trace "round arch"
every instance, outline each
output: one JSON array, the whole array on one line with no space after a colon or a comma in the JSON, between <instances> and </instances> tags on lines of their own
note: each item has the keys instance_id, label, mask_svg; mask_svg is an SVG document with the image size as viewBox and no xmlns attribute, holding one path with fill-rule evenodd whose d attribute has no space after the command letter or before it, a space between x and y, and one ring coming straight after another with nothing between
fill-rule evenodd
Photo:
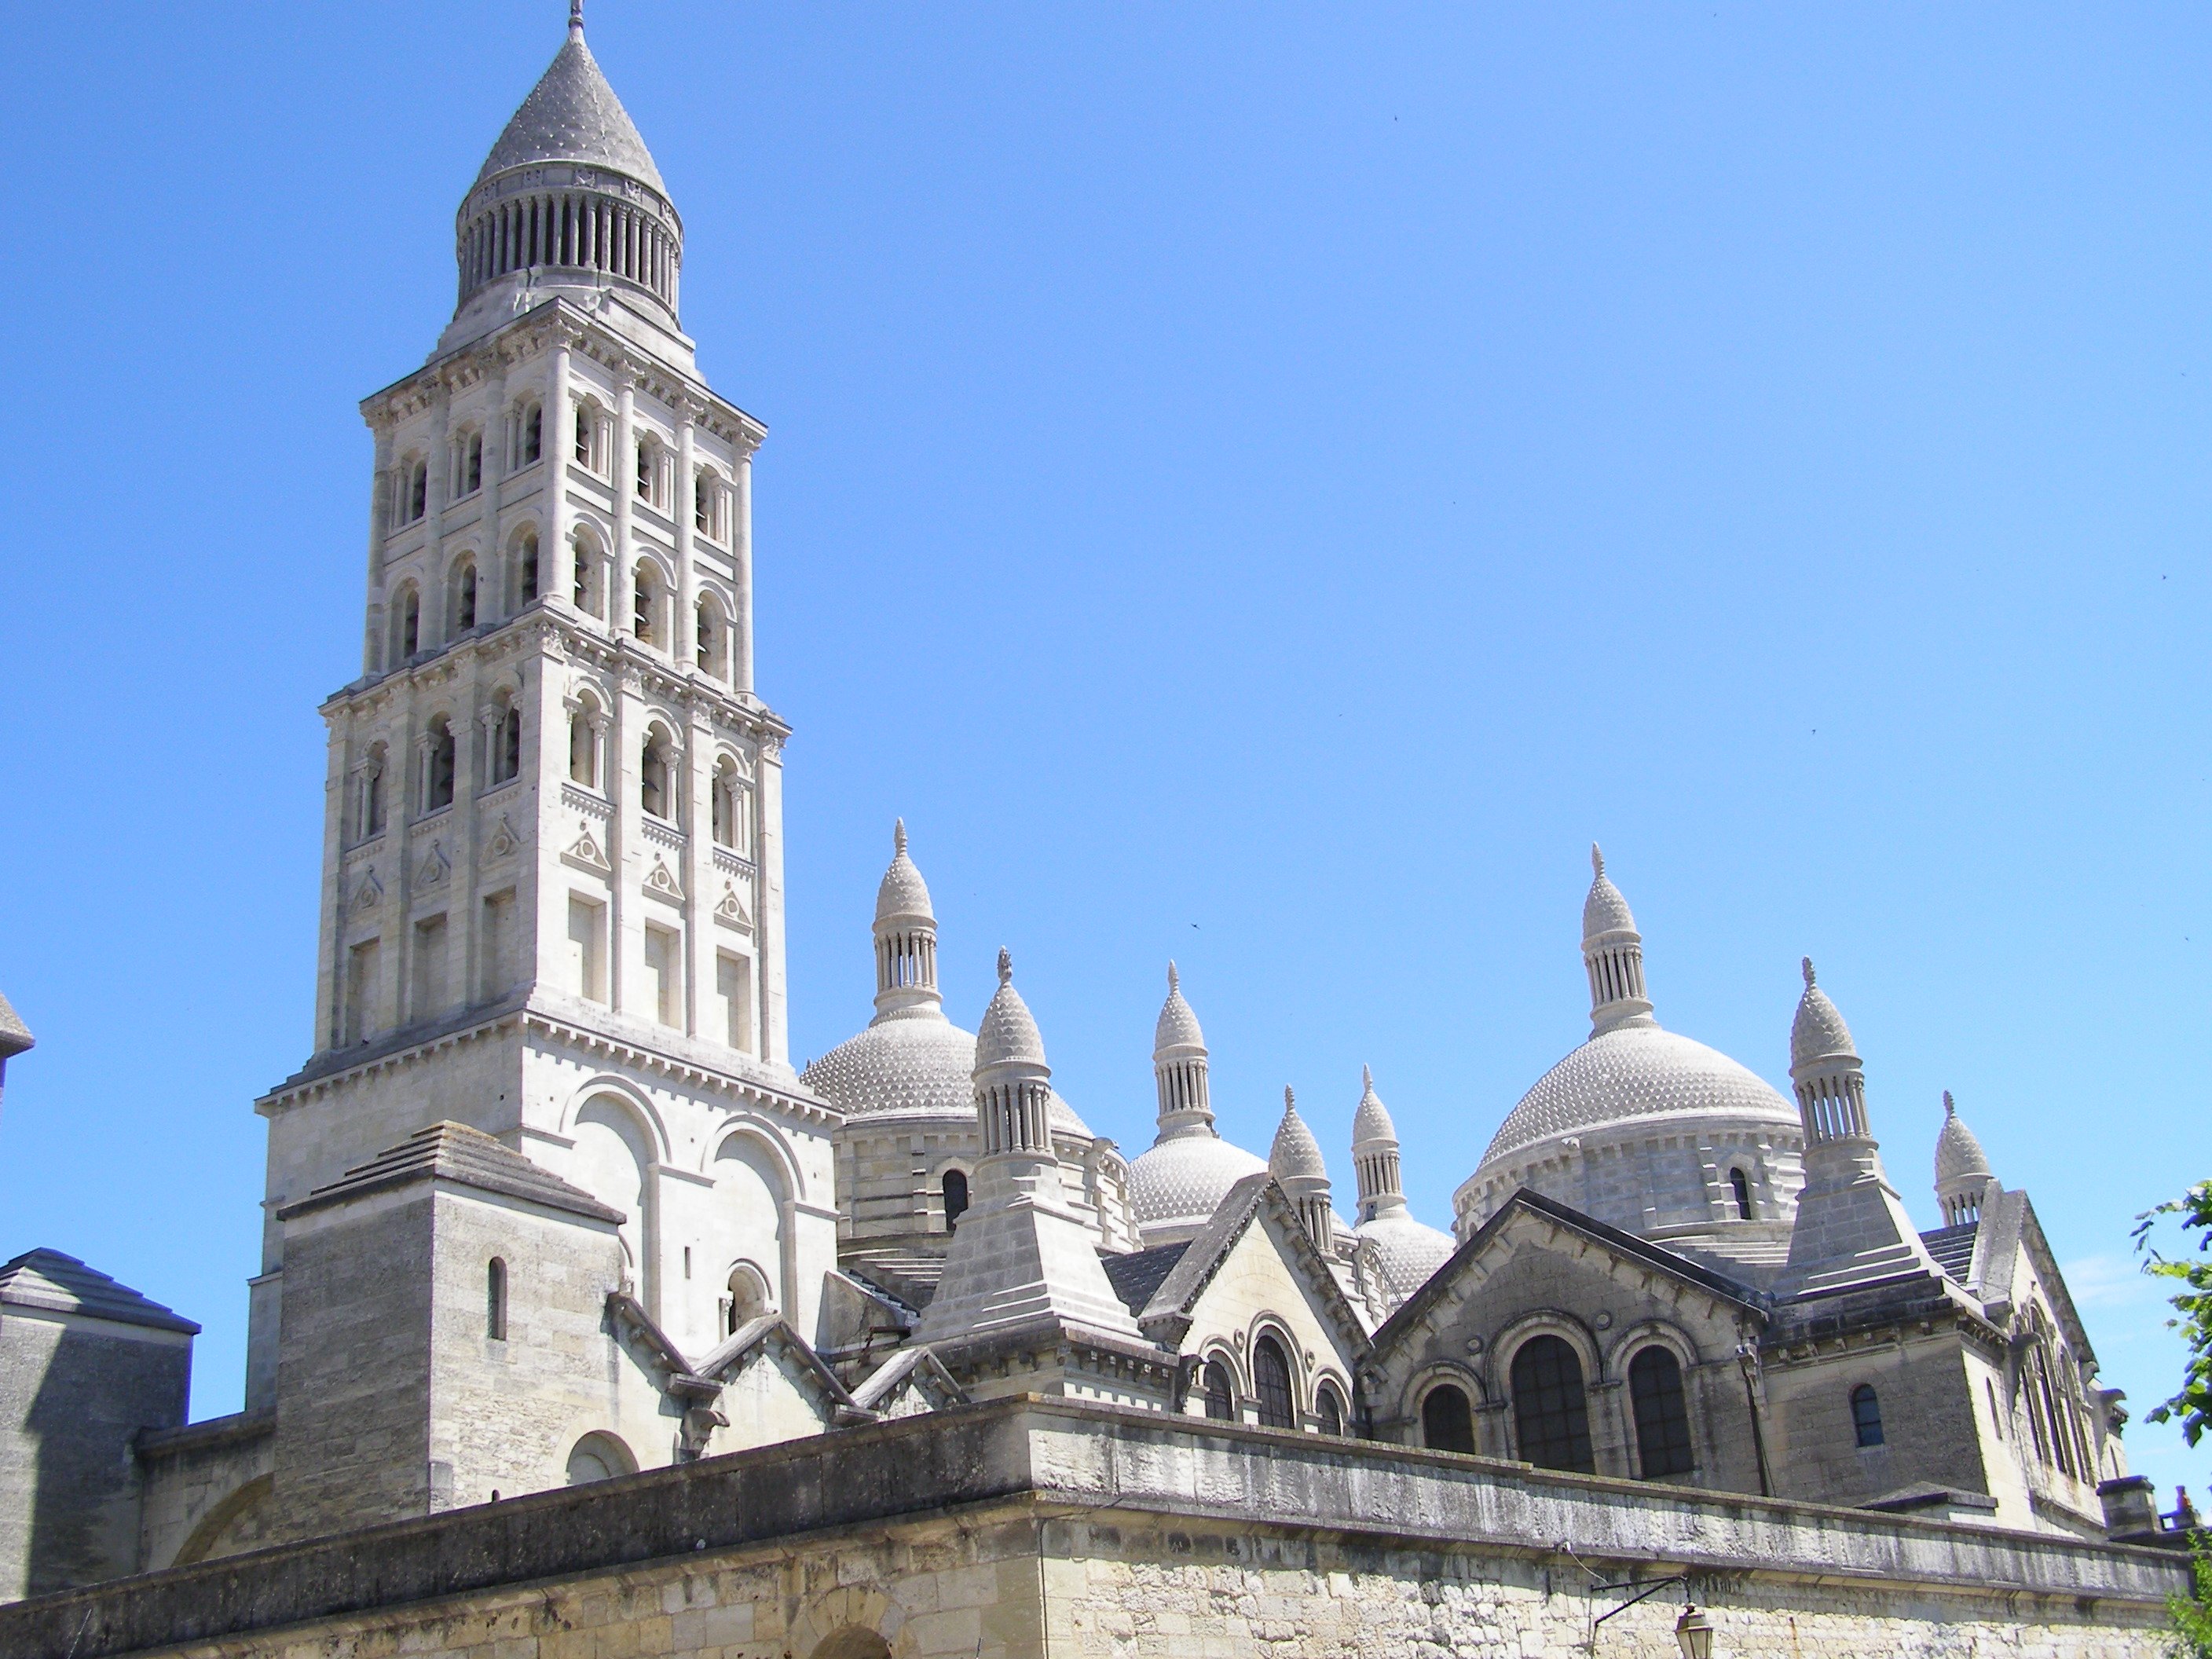
<instances>
[{"instance_id":1,"label":"round arch","mask_svg":"<svg viewBox=\"0 0 2212 1659\"><path fill-rule=\"evenodd\" d=\"M620 1437L605 1430L593 1430L584 1434L574 1443L568 1455L565 1468L567 1486L580 1486L635 1473L639 1467L635 1457Z\"/></svg>"},{"instance_id":2,"label":"round arch","mask_svg":"<svg viewBox=\"0 0 2212 1659\"><path fill-rule=\"evenodd\" d=\"M803 1170L781 1129L769 1120L753 1112L730 1112L704 1139L698 1168L701 1174L712 1174L713 1165L732 1136L744 1136L763 1146L774 1161L788 1197L805 1202L807 1185Z\"/></svg>"},{"instance_id":3,"label":"round arch","mask_svg":"<svg viewBox=\"0 0 2212 1659\"><path fill-rule=\"evenodd\" d=\"M661 1117L647 1096L627 1079L611 1073L595 1074L573 1090L561 1117L561 1133L572 1139L584 1111L594 1100L610 1097L618 1099L635 1115L647 1136L653 1162L668 1163L669 1137Z\"/></svg>"},{"instance_id":4,"label":"round arch","mask_svg":"<svg viewBox=\"0 0 2212 1659\"><path fill-rule=\"evenodd\" d=\"M1523 1314L1507 1324L1489 1346L1486 1357L1490 1372L1485 1382L1491 1398L1510 1398L1511 1367L1519 1349L1540 1335L1551 1335L1562 1339L1573 1350L1583 1370L1586 1387L1593 1386L1616 1375L1607 1368L1594 1334L1582 1320L1559 1310L1540 1310Z\"/></svg>"}]
</instances>

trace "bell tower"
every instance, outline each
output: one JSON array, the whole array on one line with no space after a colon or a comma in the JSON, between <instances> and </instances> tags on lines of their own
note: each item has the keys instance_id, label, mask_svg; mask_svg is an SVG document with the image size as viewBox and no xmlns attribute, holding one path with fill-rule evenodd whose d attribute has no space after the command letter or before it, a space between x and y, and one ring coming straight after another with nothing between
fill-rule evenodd
<instances>
[{"instance_id":1,"label":"bell tower","mask_svg":"<svg viewBox=\"0 0 2212 1659\"><path fill-rule=\"evenodd\" d=\"M307 1064L256 1104L270 1125L264 1271L254 1281L248 1404L269 1398L283 1310L284 1224L277 1214L430 1125L448 1120L483 1131L619 1214L624 1283L674 1341L702 1353L725 1331L738 1291L811 1333L823 1273L836 1264L829 1114L792 1072L787 1042L781 798L784 725L754 689L751 467L766 428L702 380L678 313L684 228L653 158L586 46L579 4L557 55L501 134L456 214L457 308L427 363L361 405L374 440L362 673L325 702L328 761L315 1028Z\"/></svg>"}]
</instances>

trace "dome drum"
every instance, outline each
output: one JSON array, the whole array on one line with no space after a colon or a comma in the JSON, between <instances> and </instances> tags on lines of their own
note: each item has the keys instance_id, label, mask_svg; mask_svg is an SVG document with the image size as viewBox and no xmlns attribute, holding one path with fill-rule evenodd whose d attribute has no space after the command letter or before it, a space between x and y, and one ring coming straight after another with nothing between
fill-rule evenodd
<instances>
[{"instance_id":1,"label":"dome drum","mask_svg":"<svg viewBox=\"0 0 2212 1659\"><path fill-rule=\"evenodd\" d=\"M598 279L637 289L675 313L684 231L675 208L650 187L601 167L544 161L484 179L471 191L459 215L457 244L461 304L481 289L515 271L542 268L592 272Z\"/></svg>"}]
</instances>

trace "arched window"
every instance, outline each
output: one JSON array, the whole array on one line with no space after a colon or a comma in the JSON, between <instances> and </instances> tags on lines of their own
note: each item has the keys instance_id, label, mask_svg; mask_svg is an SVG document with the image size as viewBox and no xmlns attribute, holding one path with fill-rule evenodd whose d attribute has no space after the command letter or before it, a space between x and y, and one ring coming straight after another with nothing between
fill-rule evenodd
<instances>
[{"instance_id":1,"label":"arched window","mask_svg":"<svg viewBox=\"0 0 2212 1659\"><path fill-rule=\"evenodd\" d=\"M506 704L493 728L490 781L495 785L513 780L519 773L521 743L521 724L519 708L510 702Z\"/></svg>"},{"instance_id":2,"label":"arched window","mask_svg":"<svg viewBox=\"0 0 2212 1659\"><path fill-rule=\"evenodd\" d=\"M1271 1334L1262 1334L1255 1343L1253 1352L1253 1375L1261 1425L1281 1430L1297 1427L1297 1414L1289 1362L1280 1343Z\"/></svg>"},{"instance_id":3,"label":"arched window","mask_svg":"<svg viewBox=\"0 0 2212 1659\"><path fill-rule=\"evenodd\" d=\"M942 1180L942 1202L947 1234L955 1231L958 1219L969 1207L969 1199L968 1178L963 1172L957 1169L945 1170Z\"/></svg>"},{"instance_id":4,"label":"arched window","mask_svg":"<svg viewBox=\"0 0 2212 1659\"><path fill-rule=\"evenodd\" d=\"M571 780L588 788L599 787L599 748L595 705L586 701L572 713L569 728L569 762Z\"/></svg>"},{"instance_id":5,"label":"arched window","mask_svg":"<svg viewBox=\"0 0 2212 1659\"><path fill-rule=\"evenodd\" d=\"M694 474L694 526L696 532L717 539L719 483L715 475L710 469L700 468Z\"/></svg>"},{"instance_id":6,"label":"arched window","mask_svg":"<svg viewBox=\"0 0 2212 1659\"><path fill-rule=\"evenodd\" d=\"M1886 1443L1877 1395L1872 1385L1861 1384L1851 1390L1850 1400L1856 1443L1861 1448L1881 1446Z\"/></svg>"},{"instance_id":7,"label":"arched window","mask_svg":"<svg viewBox=\"0 0 2212 1659\"><path fill-rule=\"evenodd\" d=\"M464 561L456 568L452 582L451 633L457 635L475 628L477 621L477 573L472 561Z\"/></svg>"},{"instance_id":8,"label":"arched window","mask_svg":"<svg viewBox=\"0 0 2212 1659\"><path fill-rule=\"evenodd\" d=\"M1692 1472L1693 1464L1686 1404L1680 1364L1671 1350L1654 1345L1640 1351L1631 1362L1628 1373L1642 1478L1650 1480Z\"/></svg>"},{"instance_id":9,"label":"arched window","mask_svg":"<svg viewBox=\"0 0 2212 1659\"><path fill-rule=\"evenodd\" d=\"M638 498L655 506L662 505L660 447L656 440L649 436L639 440L636 446L635 493Z\"/></svg>"},{"instance_id":10,"label":"arched window","mask_svg":"<svg viewBox=\"0 0 2212 1659\"><path fill-rule=\"evenodd\" d=\"M640 789L641 805L647 813L665 819L674 817L669 764L664 747L665 740L657 727L647 734L641 757Z\"/></svg>"},{"instance_id":11,"label":"arched window","mask_svg":"<svg viewBox=\"0 0 2212 1659\"><path fill-rule=\"evenodd\" d=\"M592 403L586 401L576 405L574 414L574 459L576 463L595 470L596 437L598 423L598 409Z\"/></svg>"},{"instance_id":12,"label":"arched window","mask_svg":"<svg viewBox=\"0 0 2212 1659\"><path fill-rule=\"evenodd\" d=\"M1595 1473L1581 1362L1571 1346L1560 1337L1542 1334L1524 1344L1515 1355L1510 1371L1520 1456L1539 1467L1574 1472Z\"/></svg>"},{"instance_id":13,"label":"arched window","mask_svg":"<svg viewBox=\"0 0 2212 1659\"><path fill-rule=\"evenodd\" d=\"M567 1484L575 1486L620 1476L635 1472L635 1461L622 1441L611 1434L596 1432L584 1436L572 1450L567 1462Z\"/></svg>"},{"instance_id":14,"label":"arched window","mask_svg":"<svg viewBox=\"0 0 2212 1659\"><path fill-rule=\"evenodd\" d=\"M483 475L483 440L481 433L472 431L465 435L460 447L459 474L459 494L465 495L481 489Z\"/></svg>"},{"instance_id":15,"label":"arched window","mask_svg":"<svg viewBox=\"0 0 2212 1659\"><path fill-rule=\"evenodd\" d=\"M416 589L410 584L402 589L397 605L394 649L395 665L416 655L420 647L420 599Z\"/></svg>"},{"instance_id":16,"label":"arched window","mask_svg":"<svg viewBox=\"0 0 2212 1659\"><path fill-rule=\"evenodd\" d=\"M505 1341L507 1333L508 1275L507 1265L502 1259L494 1257L489 1261L487 1270L486 1334L489 1340Z\"/></svg>"},{"instance_id":17,"label":"arched window","mask_svg":"<svg viewBox=\"0 0 2212 1659\"><path fill-rule=\"evenodd\" d=\"M595 541L587 535L579 534L574 540L574 569L573 602L579 610L596 617L603 615L602 598L603 586L602 563Z\"/></svg>"},{"instance_id":18,"label":"arched window","mask_svg":"<svg viewBox=\"0 0 2212 1659\"><path fill-rule=\"evenodd\" d=\"M446 718L439 715L432 720L428 732L423 799L425 811L434 811L451 805L454 796L456 746L454 736Z\"/></svg>"},{"instance_id":19,"label":"arched window","mask_svg":"<svg viewBox=\"0 0 2212 1659\"><path fill-rule=\"evenodd\" d=\"M1324 1382L1316 1392L1316 1413L1319 1432L1332 1437L1341 1437L1345 1434L1346 1413L1340 1395L1333 1384Z\"/></svg>"},{"instance_id":20,"label":"arched window","mask_svg":"<svg viewBox=\"0 0 2212 1659\"><path fill-rule=\"evenodd\" d=\"M539 544L535 530L526 530L513 544L512 565L514 574L514 602L511 609L518 611L536 600L539 594Z\"/></svg>"},{"instance_id":21,"label":"arched window","mask_svg":"<svg viewBox=\"0 0 2212 1659\"><path fill-rule=\"evenodd\" d=\"M1445 1383L1431 1389L1422 1403L1423 1443L1427 1449L1472 1455L1476 1449L1471 1409L1467 1394L1455 1385Z\"/></svg>"},{"instance_id":22,"label":"arched window","mask_svg":"<svg viewBox=\"0 0 2212 1659\"><path fill-rule=\"evenodd\" d=\"M1747 1176L1741 1167L1730 1170L1729 1180L1739 1218L1748 1220L1754 1217Z\"/></svg>"},{"instance_id":23,"label":"arched window","mask_svg":"<svg viewBox=\"0 0 2212 1659\"><path fill-rule=\"evenodd\" d=\"M543 444L543 413L541 405L532 403L526 406L521 416L520 447L517 465L525 466L536 463L541 459Z\"/></svg>"},{"instance_id":24,"label":"arched window","mask_svg":"<svg viewBox=\"0 0 2212 1659\"><path fill-rule=\"evenodd\" d=\"M718 679L726 678L724 648L726 635L711 603L702 599L696 609L696 662L701 672Z\"/></svg>"},{"instance_id":25,"label":"arched window","mask_svg":"<svg viewBox=\"0 0 2212 1659\"><path fill-rule=\"evenodd\" d=\"M651 644L659 641L659 634L656 625L659 611L662 586L657 567L652 562L641 560L634 573L633 633L641 643Z\"/></svg>"},{"instance_id":26,"label":"arched window","mask_svg":"<svg viewBox=\"0 0 2212 1659\"><path fill-rule=\"evenodd\" d=\"M714 775L712 809L712 836L716 843L741 851L749 850L749 837L745 833L749 805L744 787L733 759L725 755L717 764Z\"/></svg>"},{"instance_id":27,"label":"arched window","mask_svg":"<svg viewBox=\"0 0 2212 1659\"><path fill-rule=\"evenodd\" d=\"M414 458L406 464L401 481L400 510L398 516L402 524L412 523L424 517L427 508L427 461Z\"/></svg>"},{"instance_id":28,"label":"arched window","mask_svg":"<svg viewBox=\"0 0 2212 1659\"><path fill-rule=\"evenodd\" d=\"M733 1268L727 1281L729 1295L725 1308L725 1334L732 1335L744 1325L770 1312L772 1304L764 1275L750 1262L741 1262Z\"/></svg>"},{"instance_id":29,"label":"arched window","mask_svg":"<svg viewBox=\"0 0 2212 1659\"><path fill-rule=\"evenodd\" d=\"M1228 1368L1219 1359L1206 1362L1202 1373L1203 1384L1204 1413L1208 1419L1233 1422L1237 1419L1234 1383Z\"/></svg>"}]
</instances>

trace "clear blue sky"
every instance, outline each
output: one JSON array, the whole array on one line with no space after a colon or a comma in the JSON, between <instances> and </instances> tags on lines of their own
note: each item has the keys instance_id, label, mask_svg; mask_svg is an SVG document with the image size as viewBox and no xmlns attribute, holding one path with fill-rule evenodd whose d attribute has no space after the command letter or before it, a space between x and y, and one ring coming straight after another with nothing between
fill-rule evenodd
<instances>
[{"instance_id":1,"label":"clear blue sky","mask_svg":"<svg viewBox=\"0 0 2212 1659\"><path fill-rule=\"evenodd\" d=\"M1212 1040L1224 1130L1261 1150L1294 1082L1342 1182L1362 1061L1395 1112L1416 1210L1437 1224L1505 1111L1587 1028L1576 936L1593 836L1637 909L1660 1018L1784 1083L1798 956L1811 952L1860 1040L1890 1174L1924 1225L1941 1090L1953 1089L2007 1183L2031 1190L2113 1381L2142 1411L2176 1384L2180 1352L2129 1261L2131 1216L2212 1170L2206 1089L2208 238L2211 41L2200 9L791 7L594 2L591 38L687 216L684 316L712 381L772 428L757 473L760 686L798 730L787 755L793 1046L811 1057L866 1018L869 905L899 812L939 901L951 1008L971 1026L1007 944L1068 1097L1133 1152L1151 1136L1150 1032L1171 955ZM66 1249L203 1321L198 1409L236 1407L263 1137L249 1103L308 1053L326 695L357 672L369 446L354 404L421 362L452 307L452 216L485 150L561 41L560 3L392 4L43 7L11 15L0 121L10 167L4 477L10 511L0 689L0 983L38 1034L0 1111L0 1249ZM2202 1488L2212 1456L2138 1420L2128 1439L2138 1468Z\"/></svg>"}]
</instances>

